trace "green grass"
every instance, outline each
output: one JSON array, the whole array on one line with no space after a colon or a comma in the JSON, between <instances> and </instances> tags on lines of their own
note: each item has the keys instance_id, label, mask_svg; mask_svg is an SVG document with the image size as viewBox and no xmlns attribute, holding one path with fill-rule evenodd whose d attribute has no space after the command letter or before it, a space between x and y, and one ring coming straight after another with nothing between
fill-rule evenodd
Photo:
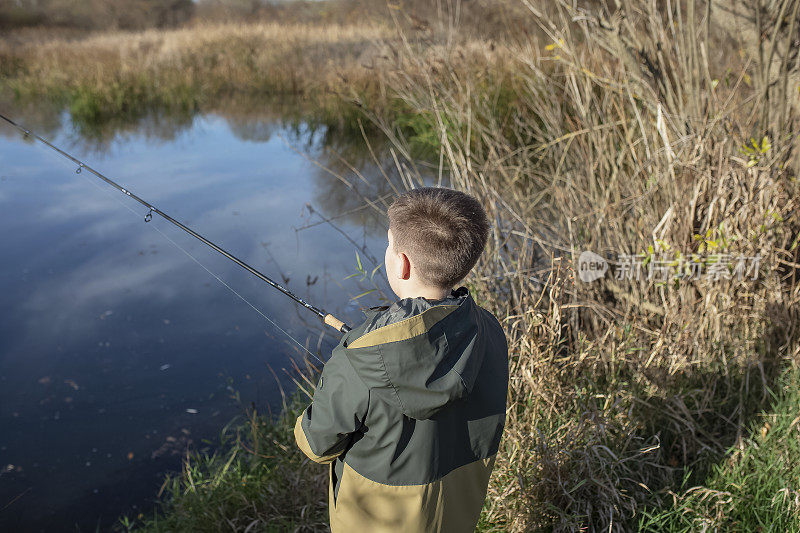
<instances>
[{"instance_id":1,"label":"green grass","mask_svg":"<svg viewBox=\"0 0 800 533\"><path fill-rule=\"evenodd\" d=\"M309 462L296 448L292 434L294 420L305 405L305 399L298 394L275 421L250 411L246 420L235 421L223 430L218 452L209 455L195 454L187 458L182 473L166 480L160 506L150 517L122 518L119 525L125 530L148 532L177 531L217 531L223 528L242 530L253 523L252 531L320 530L325 528L327 517L325 468ZM701 486L687 487L692 472L686 470L683 484L668 506L646 508L638 524L639 531L677 532L694 531L704 528L721 531L800 531L800 456L800 371L794 369L783 374L773 395L774 404L751 424L749 436L717 462L697 466L709 472ZM488 516L488 501L476 530L482 532L504 531L504 525Z\"/></svg>"},{"instance_id":2,"label":"green grass","mask_svg":"<svg viewBox=\"0 0 800 533\"><path fill-rule=\"evenodd\" d=\"M674 503L667 508L647 510L639 523L640 531L669 532L708 530L738 532L755 532L759 531L790 532L800 531L800 436L800 371L796 369L786 373L779 382L774 405L770 411L764 413L750 426L750 433L739 446L731 447L724 459L713 465L704 483L700 486L686 487L690 472L686 472L683 485L674 497Z\"/></svg>"},{"instance_id":3,"label":"green grass","mask_svg":"<svg viewBox=\"0 0 800 533\"><path fill-rule=\"evenodd\" d=\"M306 403L298 393L275 420L251 411L245 420L234 421L223 430L217 452L210 454L195 453L186 458L181 473L167 479L160 495L161 503L151 516L124 517L118 522L123 531L159 532L189 531L196 532L214 532L224 530L247 530L253 532L275 532L324 529L327 519L327 469L309 461L296 446L293 436L294 421Z\"/></svg>"}]
</instances>

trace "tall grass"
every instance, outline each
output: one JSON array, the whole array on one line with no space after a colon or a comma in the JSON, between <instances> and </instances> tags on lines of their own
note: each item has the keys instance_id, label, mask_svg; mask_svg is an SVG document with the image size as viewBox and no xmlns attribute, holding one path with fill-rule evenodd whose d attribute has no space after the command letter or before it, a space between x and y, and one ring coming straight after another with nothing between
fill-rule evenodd
<instances>
[{"instance_id":1,"label":"tall grass","mask_svg":"<svg viewBox=\"0 0 800 533\"><path fill-rule=\"evenodd\" d=\"M49 98L64 102L77 118L92 122L115 117L135 115L145 110L156 108L169 111L190 111L233 95L260 96L266 100L284 95L306 95L321 105L339 90L347 91L345 81L365 92L379 92L360 64L366 43L380 40L386 31L376 25L319 27L308 25L254 24L228 24L205 26L179 30L97 34L79 41L46 40L18 45L6 45L0 52L6 71L5 87L18 99ZM357 96L358 90L339 96Z\"/></svg>"},{"instance_id":2,"label":"tall grass","mask_svg":"<svg viewBox=\"0 0 800 533\"><path fill-rule=\"evenodd\" d=\"M349 120L364 106L387 115L394 100L390 94L395 75L408 69L410 64L399 59L390 43L396 37L394 29L387 23L389 7L350 1L328 3L304 3L270 7L271 17L221 22L202 17L182 28L148 30L135 32L114 30L77 34L68 30L18 30L0 38L0 98L15 103L48 100L67 107L78 122L85 124L134 119L151 110L184 113L208 109L233 98L262 99L265 103L289 96L314 104L319 116L333 123ZM484 72L499 52L487 51L487 42L471 33L458 38L467 54L460 57L460 69ZM426 40L431 53L450 39L426 19L432 10L418 7L409 29ZM509 16L492 9L494 28ZM480 12L491 12L485 5Z\"/></svg>"},{"instance_id":3,"label":"tall grass","mask_svg":"<svg viewBox=\"0 0 800 533\"><path fill-rule=\"evenodd\" d=\"M796 30L793 19L767 21L774 13L797 14L797 1L778 2L776 11L761 13L762 24L772 24L775 53L737 54L736 37L716 24L717 8L691 1L662 5L641 1L584 7L562 0L549 5L526 3L545 38L527 40L512 48L514 66L481 80L446 65L458 47L443 52L436 75L411 37L397 51L416 64L398 90L407 105L421 117L408 132L386 122L383 127L406 156L420 139L438 150L453 185L479 196L491 209L495 224L490 246L473 282L485 304L503 318L512 352L509 420L481 525L486 530L519 531L535 529L620 531L632 528L643 506L668 506L681 483L703 484L712 465L741 440L756 412L767 407L781 369L798 362L798 257L797 110L774 97L786 82ZM660 260L677 263L693 258L707 268L725 254L762 257L758 280L679 279L626 281L610 278L587 284L577 279L577 257L584 249L613 258L618 254L640 254L645 269ZM710 527L726 524L724 515Z\"/></svg>"}]
</instances>

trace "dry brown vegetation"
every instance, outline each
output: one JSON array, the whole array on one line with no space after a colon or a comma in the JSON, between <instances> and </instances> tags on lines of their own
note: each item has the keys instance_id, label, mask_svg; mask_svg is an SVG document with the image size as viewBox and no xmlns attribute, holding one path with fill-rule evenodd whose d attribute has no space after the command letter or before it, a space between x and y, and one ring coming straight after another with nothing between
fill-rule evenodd
<instances>
[{"instance_id":1,"label":"dry brown vegetation","mask_svg":"<svg viewBox=\"0 0 800 533\"><path fill-rule=\"evenodd\" d=\"M378 20L361 24L320 24L303 22L225 23L201 23L182 29L94 33L80 39L69 33L54 37L45 32L28 30L0 41L0 94L19 103L48 100L68 107L77 121L96 123L125 117L133 118L145 111L154 109L183 112L208 109L234 97L250 99L262 98L264 102L284 97L299 98L315 106L318 113L331 121L352 116L360 106L383 112L392 104L391 87L398 73L408 73L409 63L397 55L395 30ZM473 36L463 36L457 62L460 70L480 73L497 64L504 50ZM426 37L425 56L438 56L444 41L427 30L421 32Z\"/></svg>"},{"instance_id":2,"label":"dry brown vegetation","mask_svg":"<svg viewBox=\"0 0 800 533\"><path fill-rule=\"evenodd\" d=\"M489 250L473 281L485 303L504 319L512 353L509 419L483 522L485 530L625 530L635 527L643 509L669 506L686 473L693 472L687 483L702 485L707 469L733 446L741 446L755 413L766 407L778 375L800 362L798 302L798 116L786 89L795 66L798 2L772 2L769 9L740 22L772 37L759 49L749 49L725 28L720 6L680 1L672 8L638 0L588 10L561 0L551 6L529 3L530 15L546 37L511 48L513 66L505 78L486 81L446 66L447 76L432 75L410 39L403 51L417 73L429 73L422 84L412 75L398 89L407 106L424 116L453 184L478 196L490 207L496 223ZM663 257L675 264L694 258L710 269L722 254L762 257L758 280L646 279L648 266ZM586 249L613 259L618 254L643 254L642 281L605 279L585 284L576 278L577 258ZM726 515L688 515L692 527L751 527L727 521ZM779 498L766 505L790 527L800 508ZM389 123L384 128L400 147L413 144ZM796 494L796 482L780 489Z\"/></svg>"},{"instance_id":3,"label":"dry brown vegetation","mask_svg":"<svg viewBox=\"0 0 800 533\"><path fill-rule=\"evenodd\" d=\"M379 40L386 32L376 25L319 27L305 24L272 24L230 24L202 26L178 30L150 30L139 33L99 33L78 41L50 39L6 47L1 53L7 65L19 65L8 72L7 87L19 97L64 99L76 114L93 119L133 112L146 107L159 106L168 109L194 109L218 98L235 94L260 95L267 99L284 94L296 95L309 94L321 98L344 86L344 80L362 87L369 85L366 69L359 67L366 43Z\"/></svg>"}]
</instances>

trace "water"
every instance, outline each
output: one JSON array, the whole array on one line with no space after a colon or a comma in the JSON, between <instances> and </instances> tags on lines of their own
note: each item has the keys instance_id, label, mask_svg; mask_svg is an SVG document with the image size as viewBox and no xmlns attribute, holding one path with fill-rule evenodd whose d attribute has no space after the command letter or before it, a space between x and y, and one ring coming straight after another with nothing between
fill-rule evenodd
<instances>
[{"instance_id":1,"label":"water","mask_svg":"<svg viewBox=\"0 0 800 533\"><path fill-rule=\"evenodd\" d=\"M83 531L109 527L122 514L150 513L165 472L177 471L186 448L201 449L213 441L223 426L252 403L262 412L280 407L280 390L270 366L288 389L292 358L300 361L302 350L156 231L158 227L293 336L325 359L338 339L335 331L321 327L313 315L157 216L145 225L145 209L87 172L76 175L74 165L38 143L25 140L9 126L0 123L0 226L3 235L0 263L0 531ZM384 220L364 204L359 194L375 197L390 190L358 141L341 139L301 124L289 126L271 116L209 115L176 121L152 118L121 131L86 137L70 127L66 116L26 125L44 136L177 219L317 305L355 324L361 305L375 305L380 299L377 291L355 301L349 299L373 287L356 275L356 246L363 246L381 262L385 245ZM339 153L365 174L361 180L336 157ZM333 221L355 244L313 212L330 217L349 212ZM310 159L343 173L341 180L324 171ZM374 277L382 290L387 286L381 272ZM364 269L374 267L361 251Z\"/></svg>"}]
</instances>

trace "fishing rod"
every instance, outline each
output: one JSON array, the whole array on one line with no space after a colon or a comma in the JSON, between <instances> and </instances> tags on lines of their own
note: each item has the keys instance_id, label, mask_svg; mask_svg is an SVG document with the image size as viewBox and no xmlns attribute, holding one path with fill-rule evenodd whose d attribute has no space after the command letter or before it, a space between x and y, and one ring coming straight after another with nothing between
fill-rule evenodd
<instances>
[{"instance_id":1,"label":"fishing rod","mask_svg":"<svg viewBox=\"0 0 800 533\"><path fill-rule=\"evenodd\" d=\"M0 113L0 118L4 120L28 136L34 138L61 155L78 165L75 172L79 174L85 169L129 197L146 207L148 211L144 218L145 222L152 220L153 214L157 214L167 221L171 223L238 265L307 309L313 312L327 325L343 333L348 333L351 329L346 323L323 310L312 305L296 295L286 288L222 248L157 208L151 204L83 162L5 116Z\"/></svg>"}]
</instances>

